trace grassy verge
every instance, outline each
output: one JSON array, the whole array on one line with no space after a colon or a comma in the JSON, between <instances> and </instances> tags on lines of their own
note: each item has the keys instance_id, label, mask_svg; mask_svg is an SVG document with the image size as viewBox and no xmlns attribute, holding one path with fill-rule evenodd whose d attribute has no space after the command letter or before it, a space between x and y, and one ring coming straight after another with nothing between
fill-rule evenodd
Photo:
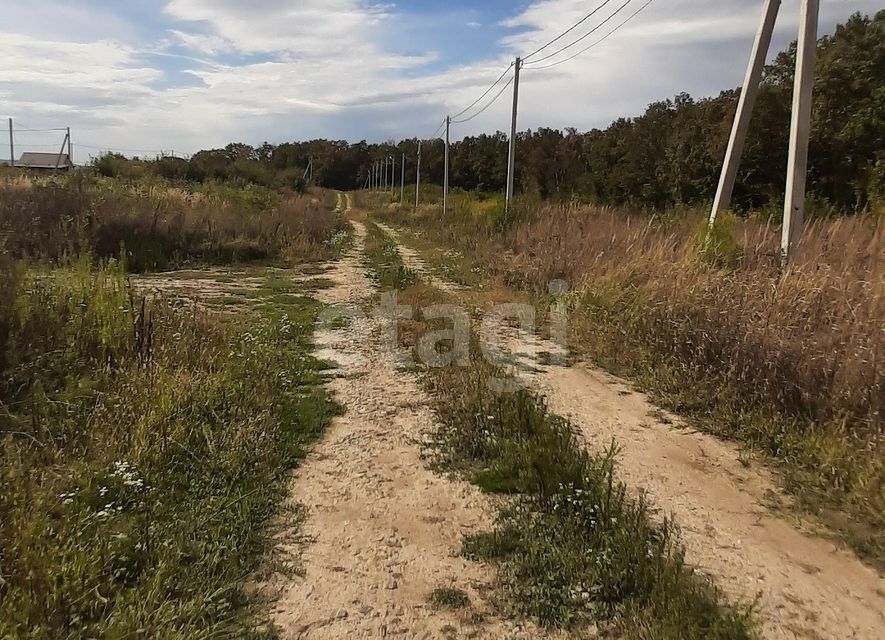
<instances>
[{"instance_id":1,"label":"grassy verge","mask_svg":"<svg viewBox=\"0 0 885 640\"><path fill-rule=\"evenodd\" d=\"M489 389L488 380L506 376L475 356L469 368L428 369L425 378L442 425L437 441L440 466L463 475L485 491L502 496L495 531L466 538L463 553L473 558L498 564L502 608L533 618L544 626L579 631L606 624L619 633L640 638L750 638L755 632L750 608L729 606L712 582L685 565L674 522L654 523L643 500L628 496L625 487L616 478L615 452L590 453L577 441L572 424L549 413L542 400L527 391L500 394ZM444 294L410 277L398 279L404 268L392 242L370 226L367 254L371 268L382 288L400 287L400 302L418 308L447 301ZM419 318L404 325L404 344L414 347L422 335L442 327ZM440 594L436 600L449 601Z\"/></svg>"},{"instance_id":2,"label":"grassy verge","mask_svg":"<svg viewBox=\"0 0 885 640\"><path fill-rule=\"evenodd\" d=\"M277 511L288 473L338 410L320 386L322 365L310 356L308 341L319 304L275 290L275 302L233 323L163 299L144 301L133 298L119 264L91 264L85 259L74 265L33 274L5 263L0 338L0 636L30 638L128 637L169 638L250 637L255 619L242 583L254 571L267 544L267 522Z\"/></svg>"}]
</instances>

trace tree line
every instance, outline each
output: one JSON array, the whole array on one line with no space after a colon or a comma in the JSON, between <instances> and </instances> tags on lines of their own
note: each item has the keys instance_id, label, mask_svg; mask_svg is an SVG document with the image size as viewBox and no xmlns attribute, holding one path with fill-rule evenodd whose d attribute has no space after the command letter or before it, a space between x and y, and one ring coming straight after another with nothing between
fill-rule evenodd
<instances>
[{"instance_id":1,"label":"tree line","mask_svg":"<svg viewBox=\"0 0 885 640\"><path fill-rule=\"evenodd\" d=\"M547 199L572 200L655 208L709 201L715 191L740 91L731 88L714 97L696 99L685 93L649 105L642 116L619 119L606 128L582 132L544 128L519 133L516 181L519 192ZM856 14L819 41L809 165L809 190L813 201L835 211L858 211L885 198L885 9L872 17ZM397 162L397 178L402 154L407 158L406 181L414 182L417 139L379 144L326 140L253 146L237 143L215 150L201 151L189 159L163 158L149 164L152 170L171 179L235 181L303 189L305 168L312 158L314 181L321 186L345 190L363 188L373 163L393 155ZM756 209L770 206L774 216L784 193L795 55L795 42L766 67L734 195L736 209ZM465 137L451 145L450 184L456 188L494 192L503 190L506 174L507 134L501 132ZM439 139L422 144L422 181L442 184L444 144ZM103 172L123 172L123 160L102 158L98 164L117 165Z\"/></svg>"}]
</instances>

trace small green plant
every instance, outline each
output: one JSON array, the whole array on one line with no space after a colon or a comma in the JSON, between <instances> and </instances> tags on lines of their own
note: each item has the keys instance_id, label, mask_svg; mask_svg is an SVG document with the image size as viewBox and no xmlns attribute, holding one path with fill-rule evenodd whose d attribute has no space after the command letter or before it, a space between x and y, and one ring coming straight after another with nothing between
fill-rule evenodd
<instances>
[{"instance_id":1,"label":"small green plant","mask_svg":"<svg viewBox=\"0 0 885 640\"><path fill-rule=\"evenodd\" d=\"M464 609L470 606L470 601L468 595L463 590L456 588L437 588L431 593L430 602L434 608L441 609L457 610Z\"/></svg>"},{"instance_id":2,"label":"small green plant","mask_svg":"<svg viewBox=\"0 0 885 640\"><path fill-rule=\"evenodd\" d=\"M707 221L703 221L697 232L697 240L698 252L703 261L713 266L725 268L736 268L740 263L743 253L735 239L738 219L731 211L720 211L712 227Z\"/></svg>"}]
</instances>

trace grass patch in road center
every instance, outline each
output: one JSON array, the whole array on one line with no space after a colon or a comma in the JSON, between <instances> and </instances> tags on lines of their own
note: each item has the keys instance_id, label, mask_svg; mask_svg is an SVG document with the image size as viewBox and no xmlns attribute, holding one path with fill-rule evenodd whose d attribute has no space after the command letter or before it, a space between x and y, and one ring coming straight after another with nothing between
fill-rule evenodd
<instances>
[{"instance_id":1,"label":"grass patch in road center","mask_svg":"<svg viewBox=\"0 0 885 640\"><path fill-rule=\"evenodd\" d=\"M386 233L375 224L371 222L366 222L367 236L365 242L365 252L367 266L371 275L382 290L402 290L416 283L418 279L417 274L403 263L397 247L397 243Z\"/></svg>"}]
</instances>

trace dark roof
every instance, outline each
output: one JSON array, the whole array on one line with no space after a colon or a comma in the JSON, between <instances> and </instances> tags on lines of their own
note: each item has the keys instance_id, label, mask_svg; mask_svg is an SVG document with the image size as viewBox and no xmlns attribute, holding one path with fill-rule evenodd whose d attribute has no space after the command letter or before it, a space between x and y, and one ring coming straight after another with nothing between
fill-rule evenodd
<instances>
[{"instance_id":1,"label":"dark roof","mask_svg":"<svg viewBox=\"0 0 885 640\"><path fill-rule=\"evenodd\" d=\"M71 168L72 165L68 154L44 153L27 152L22 154L21 158L16 163L16 167L29 168L47 169L64 168Z\"/></svg>"}]
</instances>

